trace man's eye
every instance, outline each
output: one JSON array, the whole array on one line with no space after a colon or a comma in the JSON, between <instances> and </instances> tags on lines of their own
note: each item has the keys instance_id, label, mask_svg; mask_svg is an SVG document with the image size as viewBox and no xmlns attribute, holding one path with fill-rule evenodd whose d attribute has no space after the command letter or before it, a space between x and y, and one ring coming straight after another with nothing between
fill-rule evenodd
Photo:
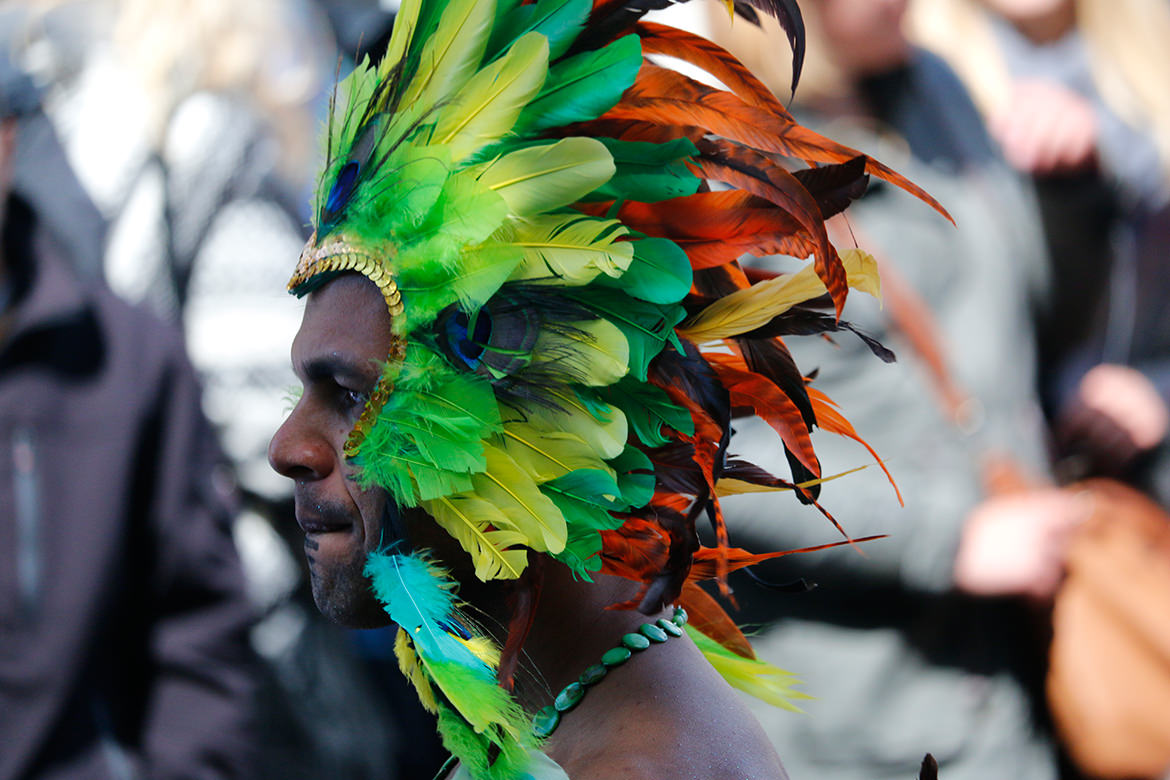
<instances>
[{"instance_id":1,"label":"man's eye","mask_svg":"<svg viewBox=\"0 0 1170 780\"><path fill-rule=\"evenodd\" d=\"M360 410L365 406L369 399L369 394L364 392L343 388L341 395L345 407L349 410L356 409Z\"/></svg>"}]
</instances>

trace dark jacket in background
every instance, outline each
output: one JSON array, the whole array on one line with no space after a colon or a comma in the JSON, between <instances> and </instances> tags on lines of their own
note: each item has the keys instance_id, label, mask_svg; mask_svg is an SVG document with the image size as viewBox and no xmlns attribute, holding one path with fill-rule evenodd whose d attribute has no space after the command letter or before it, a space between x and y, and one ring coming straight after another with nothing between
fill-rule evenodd
<instances>
[{"instance_id":1,"label":"dark jacket in background","mask_svg":"<svg viewBox=\"0 0 1170 780\"><path fill-rule=\"evenodd\" d=\"M16 300L0 319L0 558L0 691L0 779L183 778L206 780L245 777L252 678L247 632L251 617L231 536L224 489L214 486L219 457L211 429L200 411L198 386L177 331L119 301L103 288L81 284L68 263L54 254L25 201L10 198L4 241L5 255L14 268Z\"/></svg>"}]
</instances>

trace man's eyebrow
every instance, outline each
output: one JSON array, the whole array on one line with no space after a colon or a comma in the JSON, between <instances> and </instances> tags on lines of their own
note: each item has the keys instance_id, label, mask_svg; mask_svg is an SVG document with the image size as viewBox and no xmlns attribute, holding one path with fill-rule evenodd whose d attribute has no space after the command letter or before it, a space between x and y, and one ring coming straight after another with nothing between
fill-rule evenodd
<instances>
[{"instance_id":1,"label":"man's eyebrow","mask_svg":"<svg viewBox=\"0 0 1170 780\"><path fill-rule=\"evenodd\" d=\"M364 360L348 355L335 353L327 356L320 356L307 359L300 363L300 373L308 380L338 380L358 384L368 383L377 379L378 372L376 361Z\"/></svg>"}]
</instances>

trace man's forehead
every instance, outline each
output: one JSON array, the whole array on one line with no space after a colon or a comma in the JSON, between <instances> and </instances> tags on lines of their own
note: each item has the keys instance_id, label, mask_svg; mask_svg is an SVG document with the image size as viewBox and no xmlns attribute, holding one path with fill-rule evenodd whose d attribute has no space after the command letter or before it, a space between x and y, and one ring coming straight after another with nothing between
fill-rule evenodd
<instances>
[{"instance_id":1,"label":"man's forehead","mask_svg":"<svg viewBox=\"0 0 1170 780\"><path fill-rule=\"evenodd\" d=\"M356 274L347 274L328 282L308 296L301 325L292 346L294 361L333 354L348 355L360 361L384 360L391 344L391 319L379 290L373 283Z\"/></svg>"}]
</instances>

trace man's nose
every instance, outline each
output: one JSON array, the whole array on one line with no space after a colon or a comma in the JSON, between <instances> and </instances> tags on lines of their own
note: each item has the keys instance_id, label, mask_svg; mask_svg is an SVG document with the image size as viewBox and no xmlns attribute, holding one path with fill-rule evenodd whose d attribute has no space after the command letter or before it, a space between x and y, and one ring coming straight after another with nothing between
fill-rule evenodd
<instances>
[{"instance_id":1,"label":"man's nose","mask_svg":"<svg viewBox=\"0 0 1170 780\"><path fill-rule=\"evenodd\" d=\"M325 439L312 431L297 408L290 415L275 433L268 446L268 460L273 469L283 476L299 481L323 479L333 469L333 449Z\"/></svg>"}]
</instances>

